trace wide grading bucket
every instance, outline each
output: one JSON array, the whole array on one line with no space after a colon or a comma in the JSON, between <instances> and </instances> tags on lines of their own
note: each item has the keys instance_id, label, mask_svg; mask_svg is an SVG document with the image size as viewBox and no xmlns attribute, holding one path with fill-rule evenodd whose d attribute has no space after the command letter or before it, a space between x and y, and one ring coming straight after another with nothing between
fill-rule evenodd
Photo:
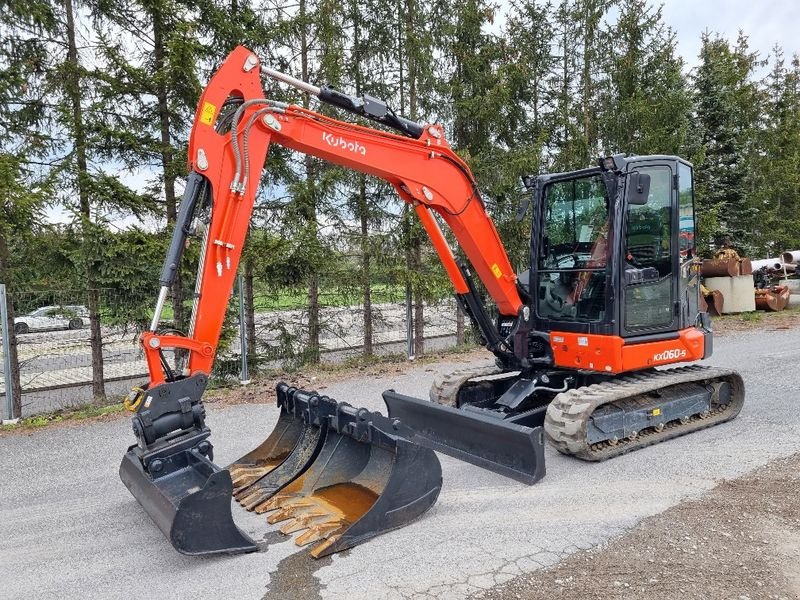
<instances>
[{"instance_id":1,"label":"wide grading bucket","mask_svg":"<svg viewBox=\"0 0 800 600\"><path fill-rule=\"evenodd\" d=\"M317 558L352 547L383 533L404 526L420 516L434 504L441 489L442 479L440 463L433 451L408 440L414 434L397 421L320 395L279 384L277 388L278 404L281 410L277 426L265 442L230 466L235 486L234 496L245 508L260 513L270 513L268 523L283 523L280 531L288 535L298 532L297 545L311 545L311 555Z\"/></svg>"}]
</instances>

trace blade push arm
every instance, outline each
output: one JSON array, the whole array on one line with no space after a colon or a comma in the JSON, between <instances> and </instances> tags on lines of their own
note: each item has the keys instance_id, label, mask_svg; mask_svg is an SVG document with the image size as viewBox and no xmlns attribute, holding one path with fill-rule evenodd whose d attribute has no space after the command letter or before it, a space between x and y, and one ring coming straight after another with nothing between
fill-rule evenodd
<instances>
[{"instance_id":1,"label":"blade push arm","mask_svg":"<svg viewBox=\"0 0 800 600\"><path fill-rule=\"evenodd\" d=\"M475 295L432 213L437 212L453 232L468 259L503 315L516 318L522 307L515 274L496 229L485 208L469 168L447 144L441 125L420 126L404 119L400 128L408 135L420 133L415 139L336 120L310 110L264 98L257 57L241 46L230 55L210 81L199 102L189 146L190 169L206 180L212 201L211 218L202 254L192 327L185 342L178 336L156 335L157 314L151 332L142 336L152 380L163 380L160 350L165 347L182 347L190 350L189 370L209 373L239 261L269 143L275 143L388 181L403 200L414 206L459 296ZM220 132L216 126L222 105L233 96L241 99L229 132ZM324 90L293 80L294 84L324 99ZM275 73L263 68L266 74L274 77ZM342 93L337 106L345 103Z\"/></svg>"}]
</instances>

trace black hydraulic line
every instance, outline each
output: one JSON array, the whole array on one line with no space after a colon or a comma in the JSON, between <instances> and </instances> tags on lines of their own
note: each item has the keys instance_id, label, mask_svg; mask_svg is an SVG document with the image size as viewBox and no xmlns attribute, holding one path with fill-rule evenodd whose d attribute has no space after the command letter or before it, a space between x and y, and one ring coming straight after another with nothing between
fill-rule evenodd
<instances>
[{"instance_id":1,"label":"black hydraulic line","mask_svg":"<svg viewBox=\"0 0 800 600\"><path fill-rule=\"evenodd\" d=\"M498 331L486 312L484 304L476 290L467 267L461 261L457 261L457 265L468 287L469 291L464 294L456 294L456 298L464 311L473 319L486 343L487 348L492 352L499 351L503 341Z\"/></svg>"}]
</instances>

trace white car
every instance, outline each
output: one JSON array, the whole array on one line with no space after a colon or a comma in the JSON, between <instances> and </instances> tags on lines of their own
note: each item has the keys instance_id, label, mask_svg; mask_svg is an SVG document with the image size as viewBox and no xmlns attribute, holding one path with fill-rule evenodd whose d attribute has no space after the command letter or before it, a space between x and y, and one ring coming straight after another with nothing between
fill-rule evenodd
<instances>
[{"instance_id":1,"label":"white car","mask_svg":"<svg viewBox=\"0 0 800 600\"><path fill-rule=\"evenodd\" d=\"M16 334L24 334L34 331L56 330L63 329L80 329L89 323L89 311L85 306L72 305L68 306L48 306L42 307L28 314L15 318L14 330Z\"/></svg>"}]
</instances>

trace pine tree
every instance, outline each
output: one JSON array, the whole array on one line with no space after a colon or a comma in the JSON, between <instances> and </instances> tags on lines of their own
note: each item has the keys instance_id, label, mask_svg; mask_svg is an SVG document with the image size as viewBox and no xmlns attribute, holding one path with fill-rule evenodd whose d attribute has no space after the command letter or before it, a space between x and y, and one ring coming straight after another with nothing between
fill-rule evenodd
<instances>
[{"instance_id":1,"label":"pine tree","mask_svg":"<svg viewBox=\"0 0 800 600\"><path fill-rule=\"evenodd\" d=\"M748 179L751 175L750 154L753 145L757 115L761 109L761 94L751 78L758 61L756 54L749 51L745 38L740 37L736 47L731 48L726 40L705 33L703 37L699 66L693 78L695 107L694 128L697 139L693 157L696 169L696 194L698 210L699 247L701 251L722 235L729 235L739 243L739 251L745 254L749 253L752 240L752 227L754 215L748 200Z\"/></svg>"},{"instance_id":2,"label":"pine tree","mask_svg":"<svg viewBox=\"0 0 800 600\"><path fill-rule=\"evenodd\" d=\"M174 225L179 204L178 185L186 170L186 133L190 127L200 90L197 65L205 51L197 38L196 25L189 10L174 0L160 0L136 3L102 0L95 9L95 17L101 25L99 53L106 64L99 92L111 108L98 132L106 159L120 162L131 169L140 169L145 165L147 170L158 174L149 184L149 206L138 208L152 210L156 199L162 203L168 229ZM183 301L188 292L183 289L183 274L179 268L172 289L173 312L176 329L186 331L186 318ZM130 31L132 36L120 36L119 31Z\"/></svg>"},{"instance_id":3,"label":"pine tree","mask_svg":"<svg viewBox=\"0 0 800 600\"><path fill-rule=\"evenodd\" d=\"M787 69L781 48L777 47L773 50L773 66L765 82L765 100L761 123L756 136L755 146L757 150L752 161L751 206L761 227L754 227L752 243L757 256L776 256L782 251L800 246L800 131L800 59L795 55Z\"/></svg>"},{"instance_id":4,"label":"pine tree","mask_svg":"<svg viewBox=\"0 0 800 600\"><path fill-rule=\"evenodd\" d=\"M597 126L601 132L602 144L606 153L649 154L680 154L685 148L691 102L683 69L683 60L676 55L676 34L663 23L662 8L649 6L645 0L626 0L622 5L618 20L612 27L609 37L613 42L606 55L610 57L608 72L602 95L602 113L598 119Z\"/></svg>"},{"instance_id":5,"label":"pine tree","mask_svg":"<svg viewBox=\"0 0 800 600\"><path fill-rule=\"evenodd\" d=\"M13 301L18 284L25 284L24 276L33 269L22 269L26 264L24 252L42 220L43 207L50 193L51 177L39 175L52 147L52 139L46 132L45 124L48 112L45 84L48 39L56 30L56 18L48 3L37 1L27 2L5 2L0 13L0 114L0 136L4 141L0 156L0 282L7 286L7 325L13 399L13 418L22 416L20 371L17 350L17 338L14 325L15 309Z\"/></svg>"}]
</instances>

